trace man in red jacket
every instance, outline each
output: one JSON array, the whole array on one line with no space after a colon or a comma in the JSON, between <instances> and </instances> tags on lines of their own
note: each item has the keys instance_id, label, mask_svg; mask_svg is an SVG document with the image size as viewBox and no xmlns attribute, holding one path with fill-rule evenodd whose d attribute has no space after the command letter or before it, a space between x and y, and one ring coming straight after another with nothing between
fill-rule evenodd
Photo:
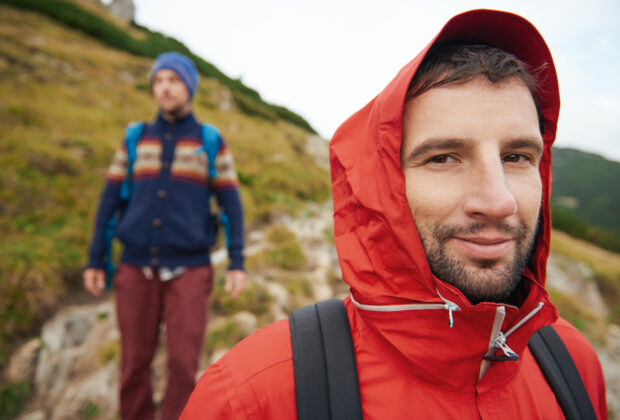
<instances>
[{"instance_id":1,"label":"man in red jacket","mask_svg":"<svg viewBox=\"0 0 620 420\"><path fill-rule=\"evenodd\" d=\"M559 93L553 61L544 40L531 24L516 14L478 9L452 18L430 44L397 74L386 88L338 129L330 145L336 243L344 280L351 286L351 295L344 300L353 338L364 419L438 418L483 419L561 419L565 416L526 343L536 330L551 324L564 341L575 362L597 416L606 419L605 387L599 361L586 338L559 316L544 288L550 237L551 146L554 141L559 110ZM295 419L297 414L289 325L287 319L262 329L245 339L206 372L191 397L181 419Z\"/></svg>"}]
</instances>

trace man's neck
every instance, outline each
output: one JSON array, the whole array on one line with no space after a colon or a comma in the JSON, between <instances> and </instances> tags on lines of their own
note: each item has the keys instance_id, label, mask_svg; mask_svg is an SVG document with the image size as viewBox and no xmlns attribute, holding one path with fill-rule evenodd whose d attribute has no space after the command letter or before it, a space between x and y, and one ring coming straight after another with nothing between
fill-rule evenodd
<instances>
[{"instance_id":1,"label":"man's neck","mask_svg":"<svg viewBox=\"0 0 620 420\"><path fill-rule=\"evenodd\" d=\"M167 111L161 110L161 115L166 121L170 123L174 123L181 119L190 114L191 110L191 106L188 104L180 108L178 108L171 111Z\"/></svg>"}]
</instances>

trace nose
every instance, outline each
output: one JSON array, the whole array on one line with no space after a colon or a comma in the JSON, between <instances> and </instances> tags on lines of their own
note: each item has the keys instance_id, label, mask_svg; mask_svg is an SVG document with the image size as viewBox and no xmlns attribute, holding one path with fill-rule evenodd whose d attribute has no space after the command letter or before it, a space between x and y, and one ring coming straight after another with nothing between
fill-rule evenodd
<instances>
[{"instance_id":1,"label":"nose","mask_svg":"<svg viewBox=\"0 0 620 420\"><path fill-rule=\"evenodd\" d=\"M516 199L506 183L502 158L496 157L477 164L471 170L471 177L468 183L468 192L465 202L465 211L468 217L482 221L486 220L491 221L500 221L516 213L518 209Z\"/></svg>"}]
</instances>

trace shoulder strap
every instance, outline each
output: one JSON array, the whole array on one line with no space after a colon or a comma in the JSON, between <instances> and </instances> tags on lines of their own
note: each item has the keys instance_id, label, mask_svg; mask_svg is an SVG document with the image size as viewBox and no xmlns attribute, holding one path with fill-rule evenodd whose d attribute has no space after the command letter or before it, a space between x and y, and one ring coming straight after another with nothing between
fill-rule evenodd
<instances>
[{"instance_id":1,"label":"shoulder strap","mask_svg":"<svg viewBox=\"0 0 620 420\"><path fill-rule=\"evenodd\" d=\"M201 128L201 132L203 144L202 150L206 152L208 160L209 167L208 168L210 180L216 177L217 173L215 166L215 161L217 157L221 143L221 138L218 130L214 127L207 124L202 124Z\"/></svg>"},{"instance_id":2,"label":"shoulder strap","mask_svg":"<svg viewBox=\"0 0 620 420\"><path fill-rule=\"evenodd\" d=\"M349 419L354 420L363 418L354 347L349 322L342 299L332 299L296 309L290 316L291 341L292 345L298 420L320 419Z\"/></svg>"},{"instance_id":3,"label":"shoulder strap","mask_svg":"<svg viewBox=\"0 0 620 420\"><path fill-rule=\"evenodd\" d=\"M528 345L549 384L554 392L565 416L568 420L589 419L596 420L596 415L584 384L577 368L568 350L560 337L552 326L548 325L536 331L529 341Z\"/></svg>"},{"instance_id":4,"label":"shoulder strap","mask_svg":"<svg viewBox=\"0 0 620 420\"><path fill-rule=\"evenodd\" d=\"M121 185L120 192L120 198L125 202L129 200L133 191L133 166L136 159L137 149L137 145L139 141L145 124L141 122L135 122L129 124L126 128L124 141L128 158L127 169L127 173ZM119 216L117 211L106 224L105 237L104 256L106 276L106 289L111 287L115 270L115 265L112 259L112 244L116 234L116 228Z\"/></svg>"},{"instance_id":5,"label":"shoulder strap","mask_svg":"<svg viewBox=\"0 0 620 420\"><path fill-rule=\"evenodd\" d=\"M136 159L137 151L137 146L141 136L144 127L144 123L140 122L129 123L126 129L125 138L125 143L128 159L127 174L121 186L120 194L122 199L126 201L129 199L133 191L133 167Z\"/></svg>"}]
</instances>

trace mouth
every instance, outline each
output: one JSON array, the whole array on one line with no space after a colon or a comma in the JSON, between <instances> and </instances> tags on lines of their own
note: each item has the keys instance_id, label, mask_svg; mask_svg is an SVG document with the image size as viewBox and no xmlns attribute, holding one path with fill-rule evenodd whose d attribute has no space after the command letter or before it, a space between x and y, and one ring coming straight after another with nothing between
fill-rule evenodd
<instances>
[{"instance_id":1,"label":"mouth","mask_svg":"<svg viewBox=\"0 0 620 420\"><path fill-rule=\"evenodd\" d=\"M470 258L480 260L498 260L507 255L515 247L515 239L508 237L481 237L453 237L449 240L456 248L460 253Z\"/></svg>"}]
</instances>

